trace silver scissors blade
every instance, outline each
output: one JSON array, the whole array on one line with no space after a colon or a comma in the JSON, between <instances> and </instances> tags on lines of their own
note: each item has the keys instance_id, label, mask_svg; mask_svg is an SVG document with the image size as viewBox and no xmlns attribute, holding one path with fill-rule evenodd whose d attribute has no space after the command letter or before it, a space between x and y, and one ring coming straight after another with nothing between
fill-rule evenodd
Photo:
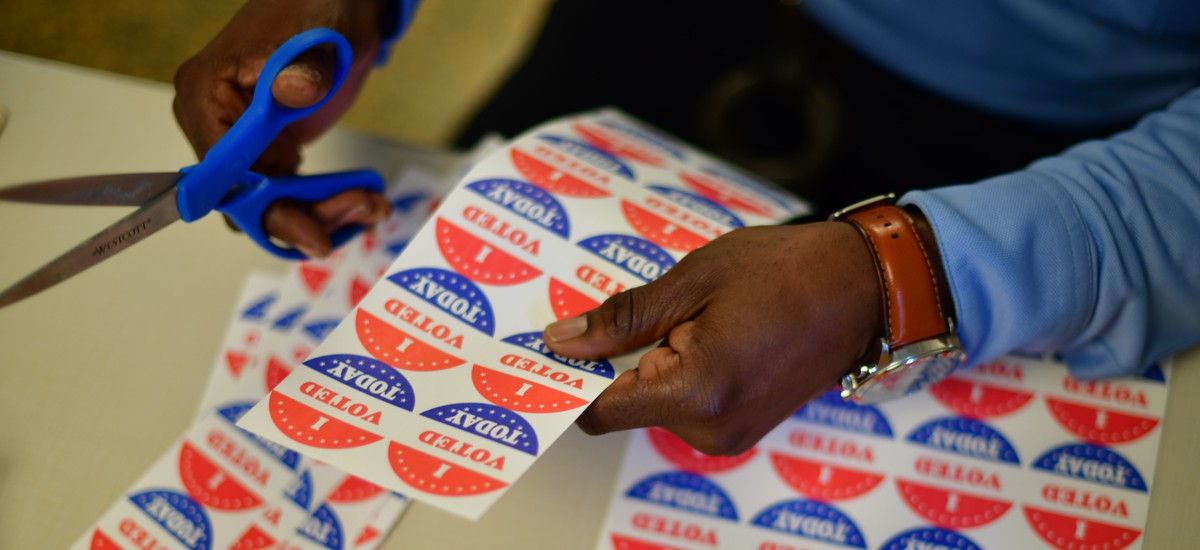
<instances>
[{"instance_id":1,"label":"silver scissors blade","mask_svg":"<svg viewBox=\"0 0 1200 550\"><path fill-rule=\"evenodd\" d=\"M66 178L23 184L0 189L0 200L44 204L106 206L141 206L176 184L180 176L180 172L161 172L105 175Z\"/></svg>"},{"instance_id":2,"label":"silver scissors blade","mask_svg":"<svg viewBox=\"0 0 1200 550\"><path fill-rule=\"evenodd\" d=\"M24 299L63 281L99 263L137 243L161 229L180 219L177 203L177 188L171 187L165 192L153 198L143 206L40 268L0 293L0 308Z\"/></svg>"}]
</instances>

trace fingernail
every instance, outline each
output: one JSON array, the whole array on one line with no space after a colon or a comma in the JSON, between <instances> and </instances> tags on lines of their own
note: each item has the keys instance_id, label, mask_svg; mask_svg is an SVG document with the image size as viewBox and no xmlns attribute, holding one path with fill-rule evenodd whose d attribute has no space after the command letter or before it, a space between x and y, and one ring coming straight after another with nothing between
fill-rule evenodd
<instances>
[{"instance_id":1,"label":"fingernail","mask_svg":"<svg viewBox=\"0 0 1200 550\"><path fill-rule=\"evenodd\" d=\"M296 245L297 249L306 256L312 259L322 259L325 255L314 249L304 246Z\"/></svg>"},{"instance_id":2,"label":"fingernail","mask_svg":"<svg viewBox=\"0 0 1200 550\"><path fill-rule=\"evenodd\" d=\"M305 63L296 63L287 66L279 72L279 76L290 75L296 75L315 83L320 82L322 78L321 73L311 66Z\"/></svg>"},{"instance_id":3,"label":"fingernail","mask_svg":"<svg viewBox=\"0 0 1200 550\"><path fill-rule=\"evenodd\" d=\"M349 211L342 215L336 224L336 226L341 226L353 223L361 223L365 221L369 212L367 206L360 204L354 207Z\"/></svg>"},{"instance_id":4,"label":"fingernail","mask_svg":"<svg viewBox=\"0 0 1200 550\"><path fill-rule=\"evenodd\" d=\"M547 336L554 342L561 342L575 338L586 332L588 324L587 317L583 315L576 317L565 319L549 324L545 330Z\"/></svg>"}]
</instances>

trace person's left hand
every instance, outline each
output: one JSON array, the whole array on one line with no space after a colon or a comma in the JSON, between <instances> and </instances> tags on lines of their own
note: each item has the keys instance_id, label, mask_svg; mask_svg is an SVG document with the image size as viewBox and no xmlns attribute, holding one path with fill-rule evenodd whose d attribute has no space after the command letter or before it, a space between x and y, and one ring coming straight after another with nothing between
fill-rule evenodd
<instances>
[{"instance_id":1,"label":"person's left hand","mask_svg":"<svg viewBox=\"0 0 1200 550\"><path fill-rule=\"evenodd\" d=\"M621 374L578 419L579 426L590 435L648 426L663 426L704 454L731 455L746 451L809 400L828 390L878 341L882 331L882 297L873 260L863 236L850 223L822 222L803 225L748 228L734 231L689 254L671 270L650 284L621 292L584 315L548 325L544 340L555 353L574 358L597 359L621 354L664 340L640 359L638 368Z\"/></svg>"}]
</instances>

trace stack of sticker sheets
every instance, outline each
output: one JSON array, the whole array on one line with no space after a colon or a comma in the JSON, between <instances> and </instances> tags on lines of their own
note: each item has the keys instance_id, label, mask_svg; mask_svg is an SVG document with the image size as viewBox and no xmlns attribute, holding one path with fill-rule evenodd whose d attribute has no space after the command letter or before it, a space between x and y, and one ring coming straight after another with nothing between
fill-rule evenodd
<instances>
[{"instance_id":1,"label":"stack of sticker sheets","mask_svg":"<svg viewBox=\"0 0 1200 550\"><path fill-rule=\"evenodd\" d=\"M478 518L518 480L619 372L636 365L636 355L601 361L580 361L552 354L541 339L546 323L584 313L621 290L650 282L671 268L687 253L738 227L782 220L807 211L802 203L720 161L700 153L632 119L613 112L600 112L551 122L522 135L476 163L451 192L381 280L307 359L238 422L242 428L379 485L468 518Z\"/></svg>"},{"instance_id":2,"label":"stack of sticker sheets","mask_svg":"<svg viewBox=\"0 0 1200 550\"><path fill-rule=\"evenodd\" d=\"M264 439L236 427L235 422L305 358L377 280L430 213L443 184L422 170L409 170L393 187L394 214L372 232L354 238L328 259L298 263L283 277L254 273L246 280L197 411L196 421L75 544L75 548L108 549L130 548L151 549L376 549L407 506L408 498L328 465L318 463L293 448Z\"/></svg>"},{"instance_id":3,"label":"stack of sticker sheets","mask_svg":"<svg viewBox=\"0 0 1200 550\"><path fill-rule=\"evenodd\" d=\"M444 184L401 184L394 218L325 261L300 263L284 280L249 280L194 427L80 540L79 547L212 548L353 548L375 546L404 509L405 495L467 518L477 519L505 493L618 374L636 365L638 354L590 362L552 354L541 338L545 324L584 313L624 289L652 282L687 253L741 226L776 223L808 212L806 205L752 176L615 111L601 111L546 123L478 158L434 209ZM809 404L743 456L705 457L662 429L636 431L627 450L597 547L618 549L1003 548L1121 549L1141 546L1166 397L1165 367L1137 380L1077 382L1055 363L1006 358L943 381L926 393L874 407L851 406L832 393Z\"/></svg>"},{"instance_id":4,"label":"stack of sticker sheets","mask_svg":"<svg viewBox=\"0 0 1200 550\"><path fill-rule=\"evenodd\" d=\"M639 549L720 548L778 550L828 548L955 548L1054 548L1068 550L1140 548L1149 508L1150 491L1167 395L1166 369L1155 367L1145 378L1082 382L1071 378L1062 364L1008 357L956 374L920 394L876 406L855 406L832 392L806 405L749 451L736 457L704 457L661 428L635 432L625 455L598 548Z\"/></svg>"}]
</instances>

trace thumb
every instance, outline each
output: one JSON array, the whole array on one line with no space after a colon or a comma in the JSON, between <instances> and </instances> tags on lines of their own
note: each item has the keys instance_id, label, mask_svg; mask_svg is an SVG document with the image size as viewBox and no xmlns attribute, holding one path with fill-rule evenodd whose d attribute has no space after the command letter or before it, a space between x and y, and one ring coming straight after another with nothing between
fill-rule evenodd
<instances>
[{"instance_id":1,"label":"thumb","mask_svg":"<svg viewBox=\"0 0 1200 550\"><path fill-rule=\"evenodd\" d=\"M272 85L272 93L276 101L288 108L302 108L310 106L321 100L330 90L334 81L336 62L333 52L326 45L313 48L300 55L278 73Z\"/></svg>"},{"instance_id":2,"label":"thumb","mask_svg":"<svg viewBox=\"0 0 1200 550\"><path fill-rule=\"evenodd\" d=\"M694 288L690 290L669 272L662 278L643 286L625 290L610 297L599 307L579 316L560 320L549 325L544 329L543 340L553 352L569 357L584 359L599 359L619 355L644 347L664 338L673 327L695 316L699 310L699 304L694 297L705 295Z\"/></svg>"}]
</instances>

